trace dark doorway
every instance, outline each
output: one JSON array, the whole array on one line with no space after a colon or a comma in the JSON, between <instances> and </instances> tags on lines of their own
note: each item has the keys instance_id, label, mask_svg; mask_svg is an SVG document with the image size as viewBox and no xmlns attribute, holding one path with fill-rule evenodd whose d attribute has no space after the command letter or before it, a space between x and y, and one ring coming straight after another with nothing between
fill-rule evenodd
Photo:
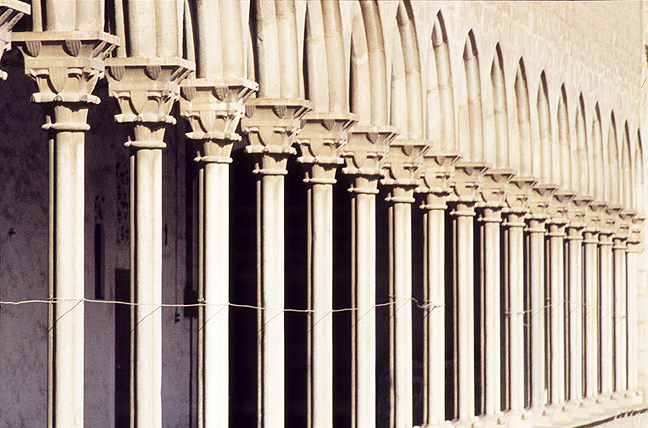
<instances>
[{"instance_id":1,"label":"dark doorway","mask_svg":"<svg viewBox=\"0 0 648 428\"><path fill-rule=\"evenodd\" d=\"M124 428L129 426L129 403L130 381L130 306L122 304L115 304L115 428ZM115 274L115 300L128 303L130 300L130 270L126 269L116 269Z\"/></svg>"}]
</instances>

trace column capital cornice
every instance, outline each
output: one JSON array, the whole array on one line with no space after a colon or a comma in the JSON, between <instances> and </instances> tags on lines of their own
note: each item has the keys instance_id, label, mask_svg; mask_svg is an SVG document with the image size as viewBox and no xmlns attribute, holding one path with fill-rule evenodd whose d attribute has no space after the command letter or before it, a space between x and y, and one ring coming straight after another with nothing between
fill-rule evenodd
<instances>
[{"instance_id":1,"label":"column capital cornice","mask_svg":"<svg viewBox=\"0 0 648 428\"><path fill-rule=\"evenodd\" d=\"M484 172L482 184L480 188L480 194L482 201L479 205L483 207L494 208L503 208L505 204L506 194L510 180L514 177L514 171L510 169L489 169Z\"/></svg>"},{"instance_id":2,"label":"column capital cornice","mask_svg":"<svg viewBox=\"0 0 648 428\"><path fill-rule=\"evenodd\" d=\"M12 37L12 29L17 22L26 14L29 14L31 10L31 6L29 4L15 0L0 0L0 60L5 50L10 50ZM0 80L5 80L7 76L6 72L0 70Z\"/></svg>"},{"instance_id":3,"label":"column capital cornice","mask_svg":"<svg viewBox=\"0 0 648 428\"><path fill-rule=\"evenodd\" d=\"M431 149L423 155L422 165L419 171L420 186L416 189L416 193L427 194L434 194L440 197L444 197L449 195L451 191L451 180L454 175L454 166L460 158L459 154L447 152L441 152Z\"/></svg>"},{"instance_id":4,"label":"column capital cornice","mask_svg":"<svg viewBox=\"0 0 648 428\"><path fill-rule=\"evenodd\" d=\"M14 33L12 37L15 43L24 55L25 73L34 79L39 90L32 95L32 101L38 103L89 103L98 104L100 99L92 94L97 81L104 75L105 65L105 60L120 41L117 37L101 31L75 31L49 32L30 32Z\"/></svg>"},{"instance_id":5,"label":"column capital cornice","mask_svg":"<svg viewBox=\"0 0 648 428\"><path fill-rule=\"evenodd\" d=\"M587 210L589 209L589 205L592 201L592 198L588 196L580 196L576 195L571 199L568 214L568 218L570 223L568 227L573 227L581 229L585 228L587 226L586 221Z\"/></svg>"},{"instance_id":6,"label":"column capital cornice","mask_svg":"<svg viewBox=\"0 0 648 428\"><path fill-rule=\"evenodd\" d=\"M474 204L478 202L480 185L482 185L485 172L488 170L488 164L477 161L470 161L460 160L455 165L455 174L453 178L453 183L452 192L448 199L454 202L461 202Z\"/></svg>"},{"instance_id":7,"label":"column capital cornice","mask_svg":"<svg viewBox=\"0 0 648 428\"><path fill-rule=\"evenodd\" d=\"M549 208L553 200L553 196L557 189L556 184L544 183L536 183L531 189L529 200L530 217L547 220L550 215Z\"/></svg>"},{"instance_id":8,"label":"column capital cornice","mask_svg":"<svg viewBox=\"0 0 648 428\"><path fill-rule=\"evenodd\" d=\"M302 127L297 137L297 143L300 148L301 154L296 160L303 165L306 175L305 182L312 183L332 184L336 182L335 177L337 167L343 163L341 156L341 148L348 142L348 130L358 121L358 116L350 113L324 112L307 112L302 120Z\"/></svg>"},{"instance_id":9,"label":"column capital cornice","mask_svg":"<svg viewBox=\"0 0 648 428\"><path fill-rule=\"evenodd\" d=\"M295 154L296 150L292 146L301 128L303 116L312 109L312 105L308 100L298 99L255 98L246 103L246 113L241 122L243 131L248 133L249 145L245 147L245 151L255 156L257 163L254 173L265 175L285 175L288 157Z\"/></svg>"},{"instance_id":10,"label":"column capital cornice","mask_svg":"<svg viewBox=\"0 0 648 428\"><path fill-rule=\"evenodd\" d=\"M584 220L586 224L586 230L592 231L594 233L600 232L601 228L605 227L604 220L606 203L602 201L596 200L592 200L587 206L586 210L586 214Z\"/></svg>"},{"instance_id":11,"label":"column capital cornice","mask_svg":"<svg viewBox=\"0 0 648 428\"><path fill-rule=\"evenodd\" d=\"M383 166L384 176L380 183L391 188L399 187L413 190L420 184L419 175L419 171L423 164L423 156L429 150L430 146L425 140L414 140L396 138L390 142L388 155Z\"/></svg>"},{"instance_id":12,"label":"column capital cornice","mask_svg":"<svg viewBox=\"0 0 648 428\"><path fill-rule=\"evenodd\" d=\"M348 142L342 150L341 155L345 162L345 167L342 169L343 173L350 175L360 175L377 180L384 175L383 168L384 163L389 152L389 145L399 132L397 128L390 126L370 126L356 126L351 129L348 134Z\"/></svg>"}]
</instances>

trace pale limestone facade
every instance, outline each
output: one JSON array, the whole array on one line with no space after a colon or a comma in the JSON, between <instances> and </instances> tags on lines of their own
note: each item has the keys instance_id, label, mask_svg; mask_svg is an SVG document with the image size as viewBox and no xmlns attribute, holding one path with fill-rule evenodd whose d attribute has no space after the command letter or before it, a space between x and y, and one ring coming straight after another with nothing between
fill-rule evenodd
<instances>
[{"instance_id":1,"label":"pale limestone facade","mask_svg":"<svg viewBox=\"0 0 648 428\"><path fill-rule=\"evenodd\" d=\"M4 55L0 95L3 168L0 177L0 426L99 427L265 427L509 427L644 426L648 407L648 257L643 244L646 191L642 137L648 130L648 2L551 2L313 1L54 0L0 1L0 41L12 50Z\"/></svg>"}]
</instances>

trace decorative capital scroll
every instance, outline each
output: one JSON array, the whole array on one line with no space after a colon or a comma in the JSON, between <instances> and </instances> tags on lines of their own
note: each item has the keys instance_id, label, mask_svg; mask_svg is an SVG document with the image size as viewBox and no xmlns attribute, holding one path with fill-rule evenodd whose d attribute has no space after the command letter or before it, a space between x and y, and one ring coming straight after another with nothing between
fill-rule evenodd
<instances>
[{"instance_id":1,"label":"decorative capital scroll","mask_svg":"<svg viewBox=\"0 0 648 428\"><path fill-rule=\"evenodd\" d=\"M505 206L506 194L510 180L514 177L514 171L509 169L489 169L484 174L483 181L480 188L481 206L491 208L499 208Z\"/></svg>"},{"instance_id":2,"label":"decorative capital scroll","mask_svg":"<svg viewBox=\"0 0 648 428\"><path fill-rule=\"evenodd\" d=\"M39 90L32 95L32 101L38 103L89 103L98 104L100 99L92 94L97 81L104 76L105 60L111 52L119 43L118 37L102 32L80 31L64 32L35 32L15 33L12 38L22 52L25 60L25 72L34 79Z\"/></svg>"},{"instance_id":3,"label":"decorative capital scroll","mask_svg":"<svg viewBox=\"0 0 648 428\"><path fill-rule=\"evenodd\" d=\"M448 201L474 204L478 201L480 188L483 183L484 175L488 169L488 165L482 162L476 161L470 161L460 160L455 165L455 172L452 190L453 190L448 199Z\"/></svg>"},{"instance_id":4,"label":"decorative capital scroll","mask_svg":"<svg viewBox=\"0 0 648 428\"><path fill-rule=\"evenodd\" d=\"M419 172L420 184L416 191L417 193L427 194L427 198L426 206L432 203L436 204L439 197L445 197L449 195L451 191L451 181L454 175L455 165L461 157L456 153L444 152L433 150L428 150L423 156L423 162Z\"/></svg>"},{"instance_id":5,"label":"decorative capital scroll","mask_svg":"<svg viewBox=\"0 0 648 428\"><path fill-rule=\"evenodd\" d=\"M106 61L110 95L117 100L121 113L114 116L117 122L129 125L129 142L125 145L136 148L164 148L163 139L166 125L175 123L175 119L170 114L173 103L179 98L179 85L195 67L192 62L177 58L111 58Z\"/></svg>"},{"instance_id":6,"label":"decorative capital scroll","mask_svg":"<svg viewBox=\"0 0 648 428\"><path fill-rule=\"evenodd\" d=\"M306 175L305 182L310 183L326 183L331 184L335 183L335 174L338 166L342 164L341 151L342 147L347 144L349 130L357 121L357 116L352 114L308 112L302 120L302 128L297 138L297 142L301 151L301 156L296 160L304 166Z\"/></svg>"},{"instance_id":7,"label":"decorative capital scroll","mask_svg":"<svg viewBox=\"0 0 648 428\"><path fill-rule=\"evenodd\" d=\"M195 161L212 162L229 162L233 143L241 140L241 136L235 132L245 112L245 103L252 94L258 90L258 83L243 78L235 79L199 79L187 78L180 85L180 99L181 115L186 118L191 129L186 135L188 139L195 140L198 144L198 155Z\"/></svg>"},{"instance_id":8,"label":"decorative capital scroll","mask_svg":"<svg viewBox=\"0 0 648 428\"><path fill-rule=\"evenodd\" d=\"M531 190L538 181L532 177L519 177L515 176L510 180L506 195L506 205L507 203L506 211L510 213L516 213L520 214L528 212L528 204L531 194Z\"/></svg>"},{"instance_id":9,"label":"decorative capital scroll","mask_svg":"<svg viewBox=\"0 0 648 428\"><path fill-rule=\"evenodd\" d=\"M5 50L9 50L11 46L11 35L12 29L17 22L22 18L24 14L29 14L31 9L30 5L21 1L15 0L0 0L0 60ZM6 72L0 70L0 80L5 80L7 76Z\"/></svg>"},{"instance_id":10,"label":"decorative capital scroll","mask_svg":"<svg viewBox=\"0 0 648 428\"><path fill-rule=\"evenodd\" d=\"M356 126L349 133L348 142L344 147L341 154L345 162L345 166L342 170L345 174L378 178L383 176L384 172L382 170L386 157L389 152L389 144L397 135L399 131L395 128L391 126Z\"/></svg>"},{"instance_id":11,"label":"decorative capital scroll","mask_svg":"<svg viewBox=\"0 0 648 428\"><path fill-rule=\"evenodd\" d=\"M301 122L304 115L311 110L311 103L301 99L285 99L257 98L249 101L246 105L246 113L242 120L242 130L248 134L249 145L245 147L246 152L254 155L257 163L254 173L268 175L286 175L286 165L289 156L295 154L296 150L292 146L301 127Z\"/></svg>"}]
</instances>

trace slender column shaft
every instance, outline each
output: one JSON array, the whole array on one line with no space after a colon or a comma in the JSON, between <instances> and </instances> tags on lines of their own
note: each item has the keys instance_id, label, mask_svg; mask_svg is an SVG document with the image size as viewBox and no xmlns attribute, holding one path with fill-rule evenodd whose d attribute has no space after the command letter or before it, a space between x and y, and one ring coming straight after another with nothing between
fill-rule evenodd
<instances>
[{"instance_id":1,"label":"slender column shaft","mask_svg":"<svg viewBox=\"0 0 648 428\"><path fill-rule=\"evenodd\" d=\"M614 238L613 256L614 262L614 286L615 326L614 336L615 346L615 391L625 391L627 388L627 319L627 286L626 239L616 236Z\"/></svg>"},{"instance_id":2,"label":"slender column shaft","mask_svg":"<svg viewBox=\"0 0 648 428\"><path fill-rule=\"evenodd\" d=\"M584 273L585 329L585 397L595 397L598 393L599 387L598 383L599 373L599 355L598 351L599 337L599 291L598 242L598 233L590 230L585 230L584 235L583 247L584 255Z\"/></svg>"},{"instance_id":3,"label":"slender column shaft","mask_svg":"<svg viewBox=\"0 0 648 428\"><path fill-rule=\"evenodd\" d=\"M352 200L352 234L353 238L352 259L352 304L354 308L352 325L352 428L376 427L376 384L375 380L376 360L375 354L376 344L375 319L375 262L376 258L375 245L376 241L375 222L375 196L377 183L377 179L373 183L369 181L372 187L368 188L359 183L354 184Z\"/></svg>"},{"instance_id":4,"label":"slender column shaft","mask_svg":"<svg viewBox=\"0 0 648 428\"><path fill-rule=\"evenodd\" d=\"M628 368L627 389L633 391L638 387L638 380L637 375L638 371L637 362L637 335L638 331L637 324L638 319L637 314L637 261L639 253L638 243L629 243L627 254L627 330L628 344L627 342L628 353L627 362Z\"/></svg>"},{"instance_id":5,"label":"slender column shaft","mask_svg":"<svg viewBox=\"0 0 648 428\"><path fill-rule=\"evenodd\" d=\"M612 241L610 233L601 233L599 241L600 273L600 299L601 305L600 309L601 347L601 354L600 358L601 370L601 390L603 394L611 394L614 390L614 344L613 340L614 322L614 308L613 303L614 299L613 280L612 249Z\"/></svg>"},{"instance_id":6,"label":"slender column shaft","mask_svg":"<svg viewBox=\"0 0 648 428\"><path fill-rule=\"evenodd\" d=\"M333 320L332 316L333 302L333 244L332 240L333 218L333 191L332 184L313 184L308 189L308 221L309 239L308 244L309 264L309 307L313 312L308 315L309 326L308 347L309 362L308 367L308 384L309 428L329 428L333 426L333 354Z\"/></svg>"},{"instance_id":7,"label":"slender column shaft","mask_svg":"<svg viewBox=\"0 0 648 428\"><path fill-rule=\"evenodd\" d=\"M549 332L550 336L550 391L552 404L559 404L565 401L566 386L565 367L566 354L565 343L565 296L566 290L565 285L564 256L565 224L553 221L549 225L549 259L548 264L549 286L550 318L549 316L550 328Z\"/></svg>"},{"instance_id":8,"label":"slender column shaft","mask_svg":"<svg viewBox=\"0 0 648 428\"><path fill-rule=\"evenodd\" d=\"M51 305L50 356L50 391L51 411L50 426L54 428L61 427L82 427L84 416L84 315L84 220L84 132L65 131L57 133L50 141L50 295L59 301Z\"/></svg>"},{"instance_id":9,"label":"slender column shaft","mask_svg":"<svg viewBox=\"0 0 648 428\"><path fill-rule=\"evenodd\" d=\"M455 383L456 417L463 420L472 419L475 414L475 394L474 329L474 242L473 219L475 215L474 202L456 202L454 209L451 213L453 217L454 251L454 283L455 349L454 355L455 361Z\"/></svg>"},{"instance_id":10,"label":"slender column shaft","mask_svg":"<svg viewBox=\"0 0 648 428\"><path fill-rule=\"evenodd\" d=\"M412 304L411 300L412 278L411 206L415 200L411 197L393 197L389 208L390 262L390 292L392 305L390 305L390 370L392 386L391 393L391 428L411 428L413 424L412 354Z\"/></svg>"},{"instance_id":11,"label":"slender column shaft","mask_svg":"<svg viewBox=\"0 0 648 428\"><path fill-rule=\"evenodd\" d=\"M425 300L429 306L425 311L424 336L424 419L428 425L442 424L445 419L445 279L445 211L447 207L445 203L439 203L434 205L425 205L426 210L424 214L425 240Z\"/></svg>"},{"instance_id":12,"label":"slender column shaft","mask_svg":"<svg viewBox=\"0 0 648 428\"><path fill-rule=\"evenodd\" d=\"M567 261L568 314L567 318L569 327L568 345L569 363L569 396L570 400L579 400L583 398L583 338L582 275L583 268L582 261L582 227L568 226L567 231L568 234L566 247L567 253L566 261Z\"/></svg>"},{"instance_id":13,"label":"slender column shaft","mask_svg":"<svg viewBox=\"0 0 648 428\"><path fill-rule=\"evenodd\" d=\"M257 175L257 234L258 244L257 251L258 279L258 305L264 309L259 310L258 322L259 382L259 427L284 427L284 407L285 403L284 390L284 317L283 313L284 297L284 176L267 174Z\"/></svg>"},{"instance_id":14,"label":"slender column shaft","mask_svg":"<svg viewBox=\"0 0 648 428\"><path fill-rule=\"evenodd\" d=\"M162 254L162 147L145 147L139 146L131 148L131 229L134 233L131 243L131 266L132 300L136 305L132 306L133 328L133 337L132 386L133 396L131 412L131 424L135 427L160 427L162 423L161 392L162 386L162 316L160 309L161 297Z\"/></svg>"},{"instance_id":15,"label":"slender column shaft","mask_svg":"<svg viewBox=\"0 0 648 428\"><path fill-rule=\"evenodd\" d=\"M529 316L530 324L530 372L531 378L530 403L532 407L539 407L545 405L547 401L547 375L545 332L545 317L547 300L545 294L545 236L546 230L544 226L545 218L539 217L530 217L527 230L529 246L528 262L529 276L529 306L530 312Z\"/></svg>"},{"instance_id":16,"label":"slender column shaft","mask_svg":"<svg viewBox=\"0 0 648 428\"><path fill-rule=\"evenodd\" d=\"M200 428L224 428L228 426L229 394L229 219L229 167L227 161L205 163L200 174L199 187L201 216L202 220L200 253L199 257L202 267L202 275L199 293L204 303L199 312L199 400L200 414L199 424Z\"/></svg>"},{"instance_id":17,"label":"slender column shaft","mask_svg":"<svg viewBox=\"0 0 648 428\"><path fill-rule=\"evenodd\" d=\"M501 296L501 264L500 227L502 220L501 207L490 207L485 209L480 219L482 223L481 231L483 244L482 277L483 284L484 348L484 375L483 379L484 389L484 414L493 415L501 410L501 308Z\"/></svg>"},{"instance_id":18,"label":"slender column shaft","mask_svg":"<svg viewBox=\"0 0 648 428\"><path fill-rule=\"evenodd\" d=\"M522 411L525 406L525 381L524 358L525 353L524 340L524 252L523 231L525 226L523 219L524 214L519 212L509 212L505 224L507 239L507 279L506 284L507 300L507 308L508 362L509 406L511 411Z\"/></svg>"}]
</instances>

